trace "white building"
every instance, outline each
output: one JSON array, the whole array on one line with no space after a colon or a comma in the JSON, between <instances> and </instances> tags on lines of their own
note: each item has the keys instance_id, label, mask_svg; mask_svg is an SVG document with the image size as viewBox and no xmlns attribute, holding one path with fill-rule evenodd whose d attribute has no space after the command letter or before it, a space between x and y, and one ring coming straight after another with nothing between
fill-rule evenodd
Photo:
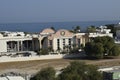
<instances>
[{"instance_id":1,"label":"white building","mask_svg":"<svg viewBox=\"0 0 120 80\"><path fill-rule=\"evenodd\" d=\"M114 27L118 30L116 30L115 43L120 44L120 21L118 24L114 25Z\"/></svg>"},{"instance_id":2,"label":"white building","mask_svg":"<svg viewBox=\"0 0 120 80\"><path fill-rule=\"evenodd\" d=\"M89 33L89 37L94 37L92 38L97 37L101 37L106 36L113 37L113 34L109 32L111 32L111 30L109 28L108 30L106 26L100 26L100 27L96 29L96 31L97 32Z\"/></svg>"},{"instance_id":3,"label":"white building","mask_svg":"<svg viewBox=\"0 0 120 80\"><path fill-rule=\"evenodd\" d=\"M25 80L23 77L19 76L7 76L3 77L0 77L0 80Z\"/></svg>"},{"instance_id":4,"label":"white building","mask_svg":"<svg viewBox=\"0 0 120 80\"><path fill-rule=\"evenodd\" d=\"M6 52L13 52L26 51L30 51L39 49L39 46L34 46L37 44L39 44L38 38L35 37L31 35L28 36L28 35L22 32L10 32L6 31L4 32L0 32L0 46L1 44L0 48L0 52L3 52L1 53Z\"/></svg>"},{"instance_id":5,"label":"white building","mask_svg":"<svg viewBox=\"0 0 120 80\"><path fill-rule=\"evenodd\" d=\"M116 33L116 40L120 41L120 30L117 30Z\"/></svg>"}]
</instances>

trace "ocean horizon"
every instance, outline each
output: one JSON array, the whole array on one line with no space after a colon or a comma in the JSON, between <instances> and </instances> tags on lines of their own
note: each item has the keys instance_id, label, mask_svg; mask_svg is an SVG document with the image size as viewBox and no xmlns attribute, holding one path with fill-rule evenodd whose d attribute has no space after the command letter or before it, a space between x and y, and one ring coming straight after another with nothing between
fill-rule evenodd
<instances>
[{"instance_id":1,"label":"ocean horizon","mask_svg":"<svg viewBox=\"0 0 120 80\"><path fill-rule=\"evenodd\" d=\"M102 25L111 24L118 24L119 22L119 20L115 20L117 21L80 21L66 22L40 22L26 23L0 23L0 31L18 31L27 32L38 33L44 29L47 28L54 27L56 30L61 29L66 29L70 30L74 28L76 26L80 26L81 27L81 31L85 31L87 27L91 26L92 25L98 27Z\"/></svg>"}]
</instances>

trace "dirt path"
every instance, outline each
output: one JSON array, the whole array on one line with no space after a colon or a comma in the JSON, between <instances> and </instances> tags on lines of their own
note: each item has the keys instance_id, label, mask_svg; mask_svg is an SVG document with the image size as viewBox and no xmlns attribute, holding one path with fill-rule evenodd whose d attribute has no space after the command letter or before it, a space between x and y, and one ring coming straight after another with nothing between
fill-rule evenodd
<instances>
[{"instance_id":1,"label":"dirt path","mask_svg":"<svg viewBox=\"0 0 120 80\"><path fill-rule=\"evenodd\" d=\"M99 60L74 60L62 59L59 59L55 60L47 60L33 61L18 62L1 63L0 64L0 73L13 72L11 71L16 72L28 74L33 74L40 70L42 68L49 67L53 67L57 70L58 69L60 69L67 66L68 64L69 66L69 62L74 61L83 61L87 63L87 64L91 64L101 66L120 66L120 59L113 59Z\"/></svg>"}]
</instances>

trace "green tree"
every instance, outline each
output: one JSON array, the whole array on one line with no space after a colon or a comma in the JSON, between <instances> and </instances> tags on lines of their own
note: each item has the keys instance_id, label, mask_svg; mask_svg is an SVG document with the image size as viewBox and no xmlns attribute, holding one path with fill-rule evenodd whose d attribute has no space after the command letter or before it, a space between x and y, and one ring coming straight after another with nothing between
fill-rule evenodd
<instances>
[{"instance_id":1,"label":"green tree","mask_svg":"<svg viewBox=\"0 0 120 80\"><path fill-rule=\"evenodd\" d=\"M100 43L98 43L90 42L86 44L85 49L86 54L90 57L99 58L97 59L102 58L103 58L104 49L102 44Z\"/></svg>"},{"instance_id":2,"label":"green tree","mask_svg":"<svg viewBox=\"0 0 120 80\"><path fill-rule=\"evenodd\" d=\"M94 42L99 42L105 45L108 43L106 42L109 42L113 44L114 44L114 39L110 37L106 36L102 37L98 37L94 38Z\"/></svg>"},{"instance_id":3,"label":"green tree","mask_svg":"<svg viewBox=\"0 0 120 80\"><path fill-rule=\"evenodd\" d=\"M94 50L93 48L94 54L94 56L99 59L100 57L100 59L104 57L104 53L103 55L104 51L104 48L102 43L95 43L94 47L93 45Z\"/></svg>"},{"instance_id":4,"label":"green tree","mask_svg":"<svg viewBox=\"0 0 120 80\"><path fill-rule=\"evenodd\" d=\"M103 58L105 56L110 56L108 55L112 56L119 55L119 46L115 46L117 45L115 44L113 38L105 36L106 37L97 37L92 40L92 42L90 42L86 43L85 50L86 54L90 57Z\"/></svg>"},{"instance_id":5,"label":"green tree","mask_svg":"<svg viewBox=\"0 0 120 80\"><path fill-rule=\"evenodd\" d=\"M76 33L80 32L80 26L76 26L73 30L74 33Z\"/></svg>"},{"instance_id":6,"label":"green tree","mask_svg":"<svg viewBox=\"0 0 120 80\"><path fill-rule=\"evenodd\" d=\"M41 49L39 54L41 55L45 55L49 54L49 53L48 49Z\"/></svg>"},{"instance_id":7,"label":"green tree","mask_svg":"<svg viewBox=\"0 0 120 80\"><path fill-rule=\"evenodd\" d=\"M43 69L39 72L33 77L29 80L55 80L55 70L51 67L47 67L49 68L45 68Z\"/></svg>"},{"instance_id":8,"label":"green tree","mask_svg":"<svg viewBox=\"0 0 120 80\"><path fill-rule=\"evenodd\" d=\"M97 71L98 69L96 66L92 65L87 65L87 69L88 71L86 73L87 76L86 80L103 80L103 78L102 73L101 73Z\"/></svg>"},{"instance_id":9,"label":"green tree","mask_svg":"<svg viewBox=\"0 0 120 80\"><path fill-rule=\"evenodd\" d=\"M96 31L96 27L94 26L90 26L87 28L87 32L95 32Z\"/></svg>"},{"instance_id":10,"label":"green tree","mask_svg":"<svg viewBox=\"0 0 120 80\"><path fill-rule=\"evenodd\" d=\"M100 72L97 71L97 67L92 65L87 65L83 62L71 62L69 66L62 70L62 72L59 76L58 74L58 80L102 80L102 76Z\"/></svg>"},{"instance_id":11,"label":"green tree","mask_svg":"<svg viewBox=\"0 0 120 80\"><path fill-rule=\"evenodd\" d=\"M54 27L50 27L51 29L55 31L55 28Z\"/></svg>"},{"instance_id":12,"label":"green tree","mask_svg":"<svg viewBox=\"0 0 120 80\"><path fill-rule=\"evenodd\" d=\"M120 55L120 48L116 45L112 48L111 53L112 51L112 56L116 56Z\"/></svg>"},{"instance_id":13,"label":"green tree","mask_svg":"<svg viewBox=\"0 0 120 80\"><path fill-rule=\"evenodd\" d=\"M52 46L50 46L49 48L48 46L48 51L51 52L53 52L54 51Z\"/></svg>"},{"instance_id":14,"label":"green tree","mask_svg":"<svg viewBox=\"0 0 120 80\"><path fill-rule=\"evenodd\" d=\"M72 44L70 50L71 55L73 53L78 53L79 51L78 52L79 48L77 44Z\"/></svg>"}]
</instances>

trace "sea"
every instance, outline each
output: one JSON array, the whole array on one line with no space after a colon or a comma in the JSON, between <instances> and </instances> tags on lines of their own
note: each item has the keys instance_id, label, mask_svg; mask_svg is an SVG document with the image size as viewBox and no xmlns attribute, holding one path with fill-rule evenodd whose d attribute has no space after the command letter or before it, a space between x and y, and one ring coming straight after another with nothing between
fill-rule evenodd
<instances>
[{"instance_id":1,"label":"sea","mask_svg":"<svg viewBox=\"0 0 120 80\"><path fill-rule=\"evenodd\" d=\"M115 20L117 21L80 21L66 22L38 22L34 23L36 22L32 23L0 23L0 31L20 31L25 32L38 33L42 31L43 29L53 27L57 30L62 29L66 29L70 30L77 26L80 26L82 32L83 31L84 32L87 28L88 27L92 25L98 27L102 25L111 24L118 24L119 22L119 20Z\"/></svg>"}]
</instances>

